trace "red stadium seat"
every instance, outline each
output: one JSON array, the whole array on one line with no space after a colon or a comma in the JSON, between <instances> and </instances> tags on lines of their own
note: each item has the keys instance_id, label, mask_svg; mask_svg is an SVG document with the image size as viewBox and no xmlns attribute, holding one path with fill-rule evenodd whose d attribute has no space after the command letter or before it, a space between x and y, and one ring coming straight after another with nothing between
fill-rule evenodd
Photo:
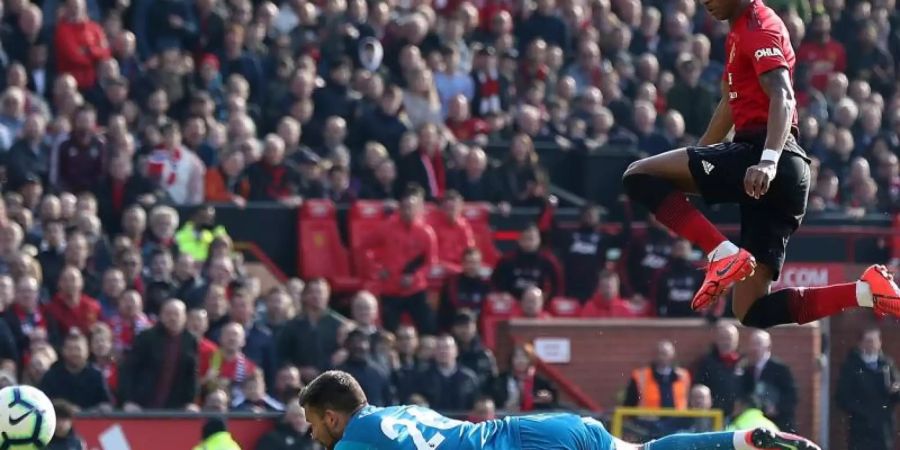
<instances>
[{"instance_id":1,"label":"red stadium seat","mask_svg":"<svg viewBox=\"0 0 900 450\"><path fill-rule=\"evenodd\" d=\"M556 317L579 317L581 312L581 304L579 300L565 297L556 297L549 303L549 310L552 315Z\"/></svg>"},{"instance_id":2,"label":"red stadium seat","mask_svg":"<svg viewBox=\"0 0 900 450\"><path fill-rule=\"evenodd\" d=\"M349 256L339 234L334 204L328 200L307 200L301 207L298 227L301 251L299 256L300 276L305 279L317 277L323 277L329 280L336 291L352 290L360 285L360 280L353 275L350 269Z\"/></svg>"},{"instance_id":3,"label":"red stadium seat","mask_svg":"<svg viewBox=\"0 0 900 450\"><path fill-rule=\"evenodd\" d=\"M501 256L495 245L493 237L493 231L490 224L490 215L492 207L489 203L466 203L463 210L463 215L469 222L472 228L476 244L482 254L483 264L487 267L493 268Z\"/></svg>"},{"instance_id":4,"label":"red stadium seat","mask_svg":"<svg viewBox=\"0 0 900 450\"><path fill-rule=\"evenodd\" d=\"M355 202L351 207L349 214L349 235L353 273L364 279L373 279L378 269L378 256L374 250L364 251L360 248L376 234L381 232L383 225L387 218L384 202L380 201L361 200Z\"/></svg>"},{"instance_id":5,"label":"red stadium seat","mask_svg":"<svg viewBox=\"0 0 900 450\"><path fill-rule=\"evenodd\" d=\"M503 293L492 293L487 296L482 308L481 320L482 336L484 345L490 349L494 349L496 342L496 331L497 325L501 322L520 315L522 310L516 299L510 295Z\"/></svg>"}]
</instances>

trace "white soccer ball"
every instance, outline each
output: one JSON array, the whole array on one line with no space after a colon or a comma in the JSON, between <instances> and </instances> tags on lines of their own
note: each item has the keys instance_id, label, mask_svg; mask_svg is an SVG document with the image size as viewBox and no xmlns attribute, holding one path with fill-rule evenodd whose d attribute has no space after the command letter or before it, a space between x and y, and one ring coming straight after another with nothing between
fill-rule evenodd
<instances>
[{"instance_id":1,"label":"white soccer ball","mask_svg":"<svg viewBox=\"0 0 900 450\"><path fill-rule=\"evenodd\" d=\"M56 426L56 416L52 402L42 391L34 387L25 385L18 385L0 389L0 450L38 450L46 447L54 435Z\"/></svg>"}]
</instances>

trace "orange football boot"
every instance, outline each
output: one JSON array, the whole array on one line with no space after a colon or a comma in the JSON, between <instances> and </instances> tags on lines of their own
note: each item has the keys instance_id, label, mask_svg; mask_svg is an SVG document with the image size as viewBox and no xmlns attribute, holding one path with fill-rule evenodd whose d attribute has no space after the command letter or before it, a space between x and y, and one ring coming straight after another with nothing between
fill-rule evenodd
<instances>
[{"instance_id":1,"label":"orange football boot","mask_svg":"<svg viewBox=\"0 0 900 450\"><path fill-rule=\"evenodd\" d=\"M756 267L756 260L749 252L740 248L735 254L709 263L704 281L692 301L691 306L693 310L699 310L711 304L729 288L734 284L752 275Z\"/></svg>"},{"instance_id":2,"label":"orange football boot","mask_svg":"<svg viewBox=\"0 0 900 450\"><path fill-rule=\"evenodd\" d=\"M866 269L860 278L860 280L868 284L872 293L875 313L882 315L888 315L900 317L900 289L895 282L892 273L883 265L873 265Z\"/></svg>"}]
</instances>

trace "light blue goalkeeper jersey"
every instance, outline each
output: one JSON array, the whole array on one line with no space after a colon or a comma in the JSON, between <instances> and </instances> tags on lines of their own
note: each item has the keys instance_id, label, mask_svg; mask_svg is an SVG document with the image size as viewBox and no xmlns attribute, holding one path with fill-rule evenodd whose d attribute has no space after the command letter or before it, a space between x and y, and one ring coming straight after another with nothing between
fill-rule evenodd
<instances>
[{"instance_id":1,"label":"light blue goalkeeper jersey","mask_svg":"<svg viewBox=\"0 0 900 450\"><path fill-rule=\"evenodd\" d=\"M450 419L426 408L415 406L398 406L382 408L367 405L353 416L346 427L342 438L337 444L334 450L509 450L513 449L532 450L612 450L612 439L600 422L570 414L548 414L514 417L483 422L478 424Z\"/></svg>"}]
</instances>

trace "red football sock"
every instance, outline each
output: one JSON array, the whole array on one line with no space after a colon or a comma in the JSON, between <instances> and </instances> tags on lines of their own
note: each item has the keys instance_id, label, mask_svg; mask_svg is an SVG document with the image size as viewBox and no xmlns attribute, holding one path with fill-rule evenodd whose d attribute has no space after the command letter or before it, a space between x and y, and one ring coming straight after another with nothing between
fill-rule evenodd
<instances>
[{"instance_id":1,"label":"red football sock","mask_svg":"<svg viewBox=\"0 0 900 450\"><path fill-rule=\"evenodd\" d=\"M661 202L655 213L656 219L678 235L688 240L708 254L713 251L716 247L727 239L706 217L689 202L685 194L678 192L672 192Z\"/></svg>"},{"instance_id":2,"label":"red football sock","mask_svg":"<svg viewBox=\"0 0 900 450\"><path fill-rule=\"evenodd\" d=\"M788 295L788 307L793 319L799 324L803 324L836 314L846 309L857 307L858 303L856 297L856 283L846 283L829 286L809 288L790 288L778 291Z\"/></svg>"}]
</instances>

